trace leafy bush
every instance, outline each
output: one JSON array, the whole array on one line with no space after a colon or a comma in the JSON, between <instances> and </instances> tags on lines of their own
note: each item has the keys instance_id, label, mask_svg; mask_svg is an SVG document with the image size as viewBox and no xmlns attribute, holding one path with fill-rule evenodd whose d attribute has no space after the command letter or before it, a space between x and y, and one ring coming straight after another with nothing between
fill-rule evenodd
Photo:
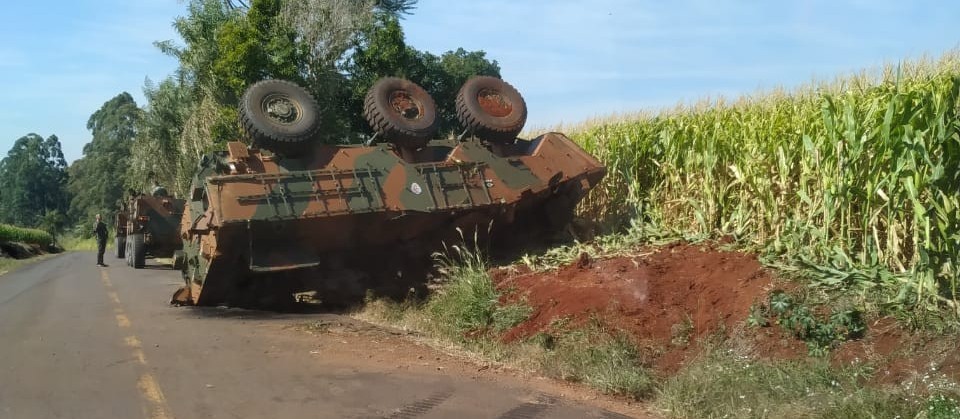
<instances>
[{"instance_id":1,"label":"leafy bush","mask_svg":"<svg viewBox=\"0 0 960 419\"><path fill-rule=\"evenodd\" d=\"M784 330L793 333L795 337L806 342L811 355L824 355L837 344L844 341L862 337L866 331L866 324L860 311L852 308L838 307L831 308L828 315L818 315L814 308L804 304L785 292L777 290L769 294L769 305L754 305L747 320L748 326L757 327L769 325L770 320L775 320Z\"/></svg>"}]
</instances>

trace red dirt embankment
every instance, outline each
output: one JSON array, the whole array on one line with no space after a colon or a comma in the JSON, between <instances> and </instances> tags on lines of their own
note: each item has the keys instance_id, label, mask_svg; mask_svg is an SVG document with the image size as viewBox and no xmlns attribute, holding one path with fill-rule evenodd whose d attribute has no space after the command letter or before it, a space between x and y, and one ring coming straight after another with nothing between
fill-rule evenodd
<instances>
[{"instance_id":1,"label":"red dirt embankment","mask_svg":"<svg viewBox=\"0 0 960 419\"><path fill-rule=\"evenodd\" d=\"M711 247L687 244L674 244L645 255L592 261L584 253L577 262L556 271L536 273L498 271L493 275L498 287L505 292L509 300L522 299L535 310L528 320L506 332L504 340L522 339L550 329L552 323L564 319L574 326L595 317L601 319L605 324L628 332L640 340L668 343L681 332L695 339L723 327L730 328L746 319L753 303L764 299L772 278L753 255L718 250Z\"/></svg>"},{"instance_id":2,"label":"red dirt embankment","mask_svg":"<svg viewBox=\"0 0 960 419\"><path fill-rule=\"evenodd\" d=\"M606 327L627 332L652 357L647 360L658 371L668 374L675 372L700 351L698 340L719 331L729 334L737 330L758 356L769 359L798 359L808 354L805 343L776 326L757 329L743 328L753 303L766 302L768 293L773 289L773 274L762 267L755 255L721 250L715 245L696 245L679 243L653 250L639 251L635 256L592 260L585 254L572 264L553 271L533 272L523 269L499 269L492 273L497 287L504 293L503 302L523 301L534 309L527 320L501 335L503 341L516 341L542 333L561 333L596 319ZM863 339L841 343L830 356L835 364L869 362L878 368L873 380L881 384L933 377L960 379L960 350L952 340L934 334L907 332L891 317L872 320ZM778 284L790 288L797 284Z\"/></svg>"}]
</instances>

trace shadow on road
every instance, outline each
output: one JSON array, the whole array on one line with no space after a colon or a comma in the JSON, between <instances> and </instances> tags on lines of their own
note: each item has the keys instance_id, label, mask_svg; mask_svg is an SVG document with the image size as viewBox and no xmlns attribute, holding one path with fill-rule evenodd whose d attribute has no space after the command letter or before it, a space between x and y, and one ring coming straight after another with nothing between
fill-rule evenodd
<instances>
[{"instance_id":1,"label":"shadow on road","mask_svg":"<svg viewBox=\"0 0 960 419\"><path fill-rule=\"evenodd\" d=\"M182 310L189 310L194 313L203 317L231 319L270 320L288 320L303 319L305 315L314 316L333 315L337 316L347 314L352 310L348 310L328 307L316 304L307 304L290 304L280 308L272 307L268 310L245 308L239 308L222 306L216 307L181 307Z\"/></svg>"}]
</instances>

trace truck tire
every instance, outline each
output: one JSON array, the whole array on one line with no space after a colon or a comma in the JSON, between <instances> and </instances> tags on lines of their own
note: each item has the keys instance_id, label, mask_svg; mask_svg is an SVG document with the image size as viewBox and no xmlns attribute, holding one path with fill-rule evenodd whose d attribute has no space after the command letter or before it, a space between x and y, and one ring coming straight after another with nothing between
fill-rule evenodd
<instances>
[{"instance_id":1,"label":"truck tire","mask_svg":"<svg viewBox=\"0 0 960 419\"><path fill-rule=\"evenodd\" d=\"M313 96L303 88L291 82L280 80L265 80L256 83L247 88L240 102L239 111L242 128L247 137L257 146L264 147L272 151L287 152L298 150L316 135L320 126L320 117L319 108Z\"/></svg>"},{"instance_id":2,"label":"truck tire","mask_svg":"<svg viewBox=\"0 0 960 419\"><path fill-rule=\"evenodd\" d=\"M185 253L181 250L177 250L173 252L173 258L172 267L174 270L181 271L184 269L185 263Z\"/></svg>"},{"instance_id":3,"label":"truck tire","mask_svg":"<svg viewBox=\"0 0 960 419\"><path fill-rule=\"evenodd\" d=\"M376 134L386 140L400 147L413 148L420 148L426 145L437 131L437 111L435 101L422 87L406 79L391 77L379 79L369 90L364 100L364 116Z\"/></svg>"},{"instance_id":4,"label":"truck tire","mask_svg":"<svg viewBox=\"0 0 960 419\"><path fill-rule=\"evenodd\" d=\"M144 241L144 234L134 234L130 236L132 243L131 249L132 253L131 259L132 265L136 269L142 269L145 265L145 261L146 249Z\"/></svg>"},{"instance_id":5,"label":"truck tire","mask_svg":"<svg viewBox=\"0 0 960 419\"><path fill-rule=\"evenodd\" d=\"M518 91L512 86L498 78L487 76L476 76L469 79L459 90L456 100L457 116L464 127L474 135L484 141L499 143L512 143L524 127L527 116L527 108L524 100Z\"/></svg>"},{"instance_id":6,"label":"truck tire","mask_svg":"<svg viewBox=\"0 0 960 419\"><path fill-rule=\"evenodd\" d=\"M117 258L125 258L126 250L125 245L126 247L126 237L118 235L115 239L115 254Z\"/></svg>"},{"instance_id":7,"label":"truck tire","mask_svg":"<svg viewBox=\"0 0 960 419\"><path fill-rule=\"evenodd\" d=\"M131 249L133 241L130 235L125 236L125 261L127 266L132 266L132 258L133 252Z\"/></svg>"}]
</instances>

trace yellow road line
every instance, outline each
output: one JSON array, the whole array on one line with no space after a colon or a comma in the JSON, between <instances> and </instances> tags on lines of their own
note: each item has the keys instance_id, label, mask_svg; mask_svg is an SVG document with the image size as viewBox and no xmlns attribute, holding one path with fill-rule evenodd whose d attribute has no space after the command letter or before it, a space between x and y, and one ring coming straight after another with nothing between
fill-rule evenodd
<instances>
[{"instance_id":1,"label":"yellow road line","mask_svg":"<svg viewBox=\"0 0 960 419\"><path fill-rule=\"evenodd\" d=\"M112 288L112 284L110 280L106 270L101 268L101 282L108 288Z\"/></svg>"},{"instance_id":2,"label":"yellow road line","mask_svg":"<svg viewBox=\"0 0 960 419\"><path fill-rule=\"evenodd\" d=\"M137 387L142 396L148 403L148 419L173 419L162 391L155 377L148 371L143 371L137 383ZM113 289L113 285L106 270L101 269L101 281L107 290L107 295L114 305L114 311L119 328L131 328L131 322L124 312L119 296ZM134 335L125 337L124 342L130 349L140 365L145 369L148 365L147 360L140 339Z\"/></svg>"},{"instance_id":3,"label":"yellow road line","mask_svg":"<svg viewBox=\"0 0 960 419\"><path fill-rule=\"evenodd\" d=\"M134 349L141 349L142 345L139 339L135 336L129 336L125 338L126 345Z\"/></svg>"},{"instance_id":4,"label":"yellow road line","mask_svg":"<svg viewBox=\"0 0 960 419\"><path fill-rule=\"evenodd\" d=\"M140 378L137 386L143 396L148 399L152 405L152 410L150 416L151 419L168 419L172 418L168 414L165 408L166 404L165 398L155 378L150 373L143 373Z\"/></svg>"}]
</instances>

